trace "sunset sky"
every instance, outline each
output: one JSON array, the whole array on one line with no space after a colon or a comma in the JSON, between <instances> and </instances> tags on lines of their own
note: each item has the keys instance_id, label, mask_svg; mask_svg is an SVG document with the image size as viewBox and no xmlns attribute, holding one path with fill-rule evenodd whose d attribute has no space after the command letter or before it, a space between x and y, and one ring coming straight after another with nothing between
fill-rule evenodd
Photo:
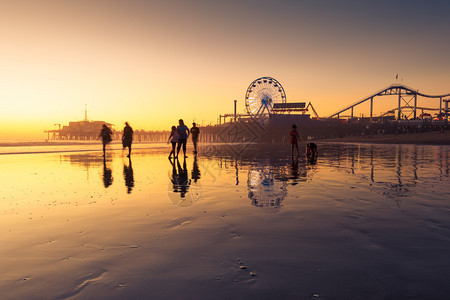
<instances>
[{"instance_id":1,"label":"sunset sky","mask_svg":"<svg viewBox=\"0 0 450 300\"><path fill-rule=\"evenodd\" d=\"M284 86L288 102L311 101L321 117L326 116L395 82L396 73L403 83L424 93L435 94L450 93L450 4L449 0L417 1L411 0L393 1L338 1L334 0L288 1L233 1L188 1L110 1L22 1L2 1L0 24L0 138L19 137L47 137L41 131L53 128L53 124L83 119L85 103L88 107L89 119L109 121L121 129L126 120L136 129L168 129L181 117L189 124L194 120L201 124L216 123L219 114L233 112L233 99L238 99L238 112L245 112L244 98L247 87L255 79L262 76L272 76Z\"/></svg>"}]
</instances>

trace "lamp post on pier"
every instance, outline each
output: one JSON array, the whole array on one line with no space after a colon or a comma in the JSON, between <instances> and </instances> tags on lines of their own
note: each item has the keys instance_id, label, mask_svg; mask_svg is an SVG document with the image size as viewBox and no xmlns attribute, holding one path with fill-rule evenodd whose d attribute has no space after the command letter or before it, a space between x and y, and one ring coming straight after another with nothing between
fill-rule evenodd
<instances>
[{"instance_id":1,"label":"lamp post on pier","mask_svg":"<svg viewBox=\"0 0 450 300\"><path fill-rule=\"evenodd\" d=\"M237 118L237 100L234 100L234 122L236 122Z\"/></svg>"}]
</instances>

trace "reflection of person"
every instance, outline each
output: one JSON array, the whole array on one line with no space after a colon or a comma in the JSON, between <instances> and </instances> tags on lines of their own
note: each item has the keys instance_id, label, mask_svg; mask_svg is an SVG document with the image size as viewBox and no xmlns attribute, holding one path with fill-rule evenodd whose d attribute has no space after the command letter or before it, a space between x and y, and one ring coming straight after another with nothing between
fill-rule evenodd
<instances>
[{"instance_id":1,"label":"reflection of person","mask_svg":"<svg viewBox=\"0 0 450 300\"><path fill-rule=\"evenodd\" d=\"M307 158L311 161L309 162L313 162L317 160L318 154L317 145L314 143L308 143L306 146L306 152Z\"/></svg>"},{"instance_id":2,"label":"reflection of person","mask_svg":"<svg viewBox=\"0 0 450 300\"><path fill-rule=\"evenodd\" d=\"M134 174L133 172L131 158L129 158L129 162L128 166L124 163L123 168L123 172L126 188L127 186L127 193L130 194L134 186Z\"/></svg>"},{"instance_id":3,"label":"reflection of person","mask_svg":"<svg viewBox=\"0 0 450 300\"><path fill-rule=\"evenodd\" d=\"M99 135L102 139L103 147L103 156L105 156L106 146L106 144L109 144L112 140L111 135L112 137L112 130L105 124L103 124L102 128Z\"/></svg>"},{"instance_id":4,"label":"reflection of person","mask_svg":"<svg viewBox=\"0 0 450 300\"><path fill-rule=\"evenodd\" d=\"M177 129L179 136L177 150L177 158L181 147L183 147L184 158L185 157L186 159L186 145L187 139L189 135L189 128L185 125L183 120L181 118L179 121L179 125L177 128Z\"/></svg>"},{"instance_id":5,"label":"reflection of person","mask_svg":"<svg viewBox=\"0 0 450 300\"><path fill-rule=\"evenodd\" d=\"M103 161L103 179L104 187L107 188L112 184L113 180L112 173L111 169L108 168L106 164L106 158L104 158Z\"/></svg>"},{"instance_id":6,"label":"reflection of person","mask_svg":"<svg viewBox=\"0 0 450 300\"><path fill-rule=\"evenodd\" d=\"M190 181L188 178L188 173L186 164L186 160L183 160L183 168L182 168L180 163L178 159L177 158L178 174L178 182L180 189L181 197L184 198L186 193L188 192Z\"/></svg>"},{"instance_id":7,"label":"reflection of person","mask_svg":"<svg viewBox=\"0 0 450 300\"><path fill-rule=\"evenodd\" d=\"M171 159L172 153L175 159L177 157L175 154L175 148L179 138L179 135L176 127L174 126L172 126L171 130L172 130L168 139L167 143L171 142L172 146L172 149L169 155L169 159Z\"/></svg>"},{"instance_id":8,"label":"reflection of person","mask_svg":"<svg viewBox=\"0 0 450 300\"><path fill-rule=\"evenodd\" d=\"M173 185L173 190L175 193L178 192L178 176L175 163L175 158L174 161L170 160L171 166L172 164L172 174L171 181Z\"/></svg>"},{"instance_id":9,"label":"reflection of person","mask_svg":"<svg viewBox=\"0 0 450 300\"><path fill-rule=\"evenodd\" d=\"M191 174L191 178L193 179L195 183L201 178L201 174L198 166L197 159L197 155L195 155L194 158L193 168Z\"/></svg>"},{"instance_id":10,"label":"reflection of person","mask_svg":"<svg viewBox=\"0 0 450 300\"><path fill-rule=\"evenodd\" d=\"M295 180L294 181L293 185L298 184L295 182L297 178L298 180L299 175L298 164L298 158L294 160L294 157L292 157L292 167L291 165L292 170L292 174L291 179Z\"/></svg>"},{"instance_id":11,"label":"reflection of person","mask_svg":"<svg viewBox=\"0 0 450 300\"><path fill-rule=\"evenodd\" d=\"M173 185L173 192L176 193L180 193L181 198L185 198L185 196L188 191L190 183L190 181L188 178L188 173L186 164L186 160L184 160L183 167L183 169L178 159L176 159L176 163L174 159L174 162L170 161L172 165L172 176L171 181Z\"/></svg>"},{"instance_id":12,"label":"reflection of person","mask_svg":"<svg viewBox=\"0 0 450 300\"><path fill-rule=\"evenodd\" d=\"M194 154L197 154L197 147L198 139L200 131L198 127L197 127L195 122L191 124L194 126L191 128L190 132L192 136L192 140L194 147Z\"/></svg>"},{"instance_id":13,"label":"reflection of person","mask_svg":"<svg viewBox=\"0 0 450 300\"><path fill-rule=\"evenodd\" d=\"M128 153L127 157L130 157L131 153L131 146L133 138L133 129L129 126L128 122L125 122L125 126L123 131L122 142L123 148L124 150L127 146L129 150L129 155Z\"/></svg>"},{"instance_id":14,"label":"reflection of person","mask_svg":"<svg viewBox=\"0 0 450 300\"><path fill-rule=\"evenodd\" d=\"M294 146L297 150L297 155L299 152L298 147L298 143L300 140L300 138L298 133L296 129L298 127L294 124L293 123L292 128L289 134L290 136L290 142L292 146L291 151L292 157L294 152Z\"/></svg>"}]
</instances>

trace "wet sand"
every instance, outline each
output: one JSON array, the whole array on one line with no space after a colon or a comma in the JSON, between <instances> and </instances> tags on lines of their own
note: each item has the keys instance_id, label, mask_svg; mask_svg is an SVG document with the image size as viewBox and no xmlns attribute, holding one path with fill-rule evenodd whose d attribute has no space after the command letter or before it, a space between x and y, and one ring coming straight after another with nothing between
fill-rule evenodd
<instances>
[{"instance_id":1,"label":"wet sand","mask_svg":"<svg viewBox=\"0 0 450 300\"><path fill-rule=\"evenodd\" d=\"M65 141L54 141L50 142L10 142L0 143L0 155L25 154L51 153L74 152L97 152L100 147L101 150L102 144L98 141L77 142ZM167 149L167 143L159 142L144 142L140 143L138 142L133 144L133 149ZM122 150L122 142L114 141L106 146L108 150Z\"/></svg>"},{"instance_id":2,"label":"wet sand","mask_svg":"<svg viewBox=\"0 0 450 300\"><path fill-rule=\"evenodd\" d=\"M122 156L120 151L110 151L105 160L96 152L1 155L0 198L0 299L323 299L447 299L450 292L447 282L450 272L448 256L450 249L449 156L448 146L333 145L321 145L319 161L311 163L302 156L293 161L285 150L249 148L237 154L231 149L219 152L215 147L203 147L197 159L191 155L179 164L172 165L167 158L167 151L137 149L130 160Z\"/></svg>"},{"instance_id":3,"label":"wet sand","mask_svg":"<svg viewBox=\"0 0 450 300\"><path fill-rule=\"evenodd\" d=\"M351 136L339 138L317 140L318 142L337 143L335 142L356 143L362 143L385 144L407 144L430 145L450 145L450 133L448 132L440 133L442 132L427 132L425 133L408 134L388 135L378 135L356 136Z\"/></svg>"}]
</instances>

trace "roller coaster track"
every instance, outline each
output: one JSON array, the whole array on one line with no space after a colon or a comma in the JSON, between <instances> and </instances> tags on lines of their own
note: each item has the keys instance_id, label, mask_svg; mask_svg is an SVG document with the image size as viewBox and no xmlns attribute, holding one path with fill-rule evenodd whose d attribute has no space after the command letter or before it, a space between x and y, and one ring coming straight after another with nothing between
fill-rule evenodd
<instances>
[{"instance_id":1,"label":"roller coaster track","mask_svg":"<svg viewBox=\"0 0 450 300\"><path fill-rule=\"evenodd\" d=\"M392 109L387 111L379 115L379 117L383 117L391 114L395 114L395 113L398 109L399 108L394 108ZM426 111L439 111L439 108L434 108L420 107L416 107L416 109ZM413 107L409 106L402 106L401 109L410 109Z\"/></svg>"},{"instance_id":2,"label":"roller coaster track","mask_svg":"<svg viewBox=\"0 0 450 300\"><path fill-rule=\"evenodd\" d=\"M371 118L372 116L372 112L373 98L378 96L399 95L399 107L398 111L399 117L401 112L402 106L400 106L401 98L403 96L410 96L415 98L415 102L417 100L417 96L429 98L440 98L440 103L442 103L442 98L450 97L450 93L441 95L433 95L425 94L404 85L393 84L375 93L352 104L328 116L327 118L339 117L340 114L348 110L352 110L352 116L354 107L367 101L371 101ZM414 105L414 111L418 108ZM441 106L439 110L443 109Z\"/></svg>"}]
</instances>

